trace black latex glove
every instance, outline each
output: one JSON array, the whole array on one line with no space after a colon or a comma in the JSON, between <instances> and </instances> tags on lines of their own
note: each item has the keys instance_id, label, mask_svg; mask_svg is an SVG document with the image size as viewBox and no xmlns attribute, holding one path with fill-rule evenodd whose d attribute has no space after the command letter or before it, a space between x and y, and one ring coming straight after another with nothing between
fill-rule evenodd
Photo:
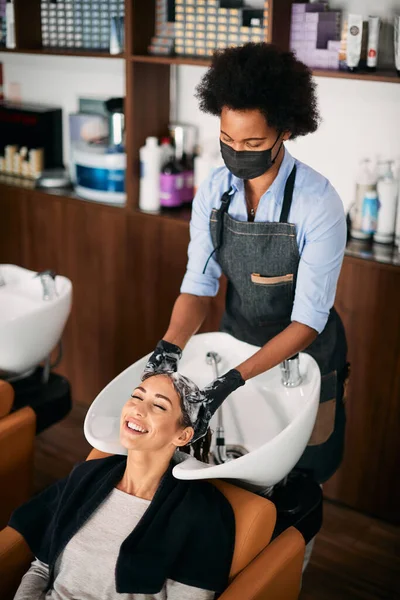
<instances>
[{"instance_id":1,"label":"black latex glove","mask_svg":"<svg viewBox=\"0 0 400 600\"><path fill-rule=\"evenodd\" d=\"M150 373L162 370L168 370L176 372L178 367L178 363L182 356L182 350L176 345L161 339L157 345L153 353L150 357L145 367L144 374Z\"/></svg>"},{"instance_id":2,"label":"black latex glove","mask_svg":"<svg viewBox=\"0 0 400 600\"><path fill-rule=\"evenodd\" d=\"M203 404L197 419L195 431L195 438L197 439L205 434L209 426L209 422L216 411L220 407L227 397L237 389L245 384L245 381L238 370L233 369L222 376L216 379L202 390L203 398Z\"/></svg>"}]
</instances>

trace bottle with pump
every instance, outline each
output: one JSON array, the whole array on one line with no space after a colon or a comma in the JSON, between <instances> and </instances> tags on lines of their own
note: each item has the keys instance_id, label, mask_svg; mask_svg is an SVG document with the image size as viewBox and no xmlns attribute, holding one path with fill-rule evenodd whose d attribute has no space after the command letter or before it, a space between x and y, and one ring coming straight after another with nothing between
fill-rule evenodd
<instances>
[{"instance_id":1,"label":"bottle with pump","mask_svg":"<svg viewBox=\"0 0 400 600\"><path fill-rule=\"evenodd\" d=\"M171 160L174 156L174 149L171 143L171 139L168 137L163 137L161 140L162 163L162 167Z\"/></svg>"},{"instance_id":2,"label":"bottle with pump","mask_svg":"<svg viewBox=\"0 0 400 600\"><path fill-rule=\"evenodd\" d=\"M397 206L396 216L395 233L395 243L398 247L400 253L400 159L395 160L395 178L397 181L398 186L397 193L397 202L396 200Z\"/></svg>"},{"instance_id":3,"label":"bottle with pump","mask_svg":"<svg viewBox=\"0 0 400 600\"><path fill-rule=\"evenodd\" d=\"M360 164L356 179L356 190L354 202L350 208L351 230L351 236L356 239L369 239L371 234L365 232L365 228L363 228L363 204L367 192L376 192L376 175L373 169L371 168L369 159L363 159Z\"/></svg>"},{"instance_id":4,"label":"bottle with pump","mask_svg":"<svg viewBox=\"0 0 400 600\"><path fill-rule=\"evenodd\" d=\"M153 212L157 212L160 207L160 176L162 160L162 152L161 148L158 144L158 139L155 137L147 137L145 146L141 147L139 152L140 156L140 179L139 202L139 208L144 211Z\"/></svg>"},{"instance_id":5,"label":"bottle with pump","mask_svg":"<svg viewBox=\"0 0 400 600\"><path fill-rule=\"evenodd\" d=\"M396 223L396 215L398 188L398 183L393 175L392 163L386 160L383 174L379 179L377 185L377 189L379 201L379 208L376 232L374 234L374 241L379 243L388 244L392 244L394 240Z\"/></svg>"},{"instance_id":6,"label":"bottle with pump","mask_svg":"<svg viewBox=\"0 0 400 600\"><path fill-rule=\"evenodd\" d=\"M175 125L174 128L175 152L175 156L182 169L183 181L183 186L181 192L181 196L182 204L188 203L193 200L194 192L194 173L193 154L189 153L186 147L187 138L185 138L186 132L186 128L183 126Z\"/></svg>"},{"instance_id":7,"label":"bottle with pump","mask_svg":"<svg viewBox=\"0 0 400 600\"><path fill-rule=\"evenodd\" d=\"M175 135L175 151L171 158L165 163L162 169L160 179L160 202L162 207L173 208L180 207L183 203L183 190L185 181L184 174L184 167L181 161L179 160L183 154L183 139L182 141Z\"/></svg>"},{"instance_id":8,"label":"bottle with pump","mask_svg":"<svg viewBox=\"0 0 400 600\"><path fill-rule=\"evenodd\" d=\"M194 192L196 193L201 183L208 178L214 169L224 165L224 163L220 153L219 148L215 148L215 144L211 140L204 142L203 147L199 146L197 154L194 159Z\"/></svg>"}]
</instances>

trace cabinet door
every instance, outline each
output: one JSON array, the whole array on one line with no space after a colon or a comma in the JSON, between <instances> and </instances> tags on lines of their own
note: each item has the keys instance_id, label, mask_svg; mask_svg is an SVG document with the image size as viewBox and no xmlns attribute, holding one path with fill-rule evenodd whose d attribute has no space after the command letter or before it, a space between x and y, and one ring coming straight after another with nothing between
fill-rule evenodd
<instances>
[{"instance_id":1,"label":"cabinet door","mask_svg":"<svg viewBox=\"0 0 400 600\"><path fill-rule=\"evenodd\" d=\"M62 368L71 380L74 400L89 405L104 386L126 366L121 356L120 347L128 333L122 319L126 280L125 262L127 250L126 241L126 221L125 212L120 208L102 206L76 201L64 204L62 236L63 241L62 256L62 272L71 279L73 286L73 304L65 339L65 353Z\"/></svg>"},{"instance_id":2,"label":"cabinet door","mask_svg":"<svg viewBox=\"0 0 400 600\"><path fill-rule=\"evenodd\" d=\"M391 521L400 522L400 487L398 475L400 460L400 269L345 257L337 291L336 306L344 322L348 343L348 358L351 364L351 376L349 381L346 406L347 422L345 456L341 467L324 488L324 494L330 498L340 501L354 508Z\"/></svg>"},{"instance_id":3,"label":"cabinet door","mask_svg":"<svg viewBox=\"0 0 400 600\"><path fill-rule=\"evenodd\" d=\"M181 222L166 218L158 218L140 213L136 213L129 216L128 223L128 276L130 287L130 300L127 306L126 321L132 336L132 362L152 350L157 342L163 335L167 329L173 306L175 301L178 296L181 283L186 267L189 236L187 223Z\"/></svg>"},{"instance_id":4,"label":"cabinet door","mask_svg":"<svg viewBox=\"0 0 400 600\"><path fill-rule=\"evenodd\" d=\"M50 269L59 274L64 275L62 258L64 253L63 224L63 216L64 200L39 191L34 190L27 192L27 199L23 222L23 245L24 263L27 268L37 272Z\"/></svg>"},{"instance_id":5,"label":"cabinet door","mask_svg":"<svg viewBox=\"0 0 400 600\"><path fill-rule=\"evenodd\" d=\"M0 264L15 264L21 266L26 266L24 263L24 242L23 227L24 215L26 207L26 191L10 186L0 185Z\"/></svg>"}]
</instances>

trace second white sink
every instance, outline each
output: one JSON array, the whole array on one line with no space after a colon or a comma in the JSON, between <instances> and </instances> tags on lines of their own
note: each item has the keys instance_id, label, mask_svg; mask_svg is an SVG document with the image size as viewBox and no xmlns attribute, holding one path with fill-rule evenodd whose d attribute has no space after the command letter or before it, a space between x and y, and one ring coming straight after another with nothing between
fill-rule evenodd
<instances>
[{"instance_id":1,"label":"second white sink","mask_svg":"<svg viewBox=\"0 0 400 600\"><path fill-rule=\"evenodd\" d=\"M70 280L61 276L55 277L55 284L56 294L53 299L45 300L42 283L36 272L13 265L0 265L0 272L4 285L0 285L0 370L13 375L21 375L33 369L48 356L57 344L61 336L71 308L72 296L72 285Z\"/></svg>"}]
</instances>

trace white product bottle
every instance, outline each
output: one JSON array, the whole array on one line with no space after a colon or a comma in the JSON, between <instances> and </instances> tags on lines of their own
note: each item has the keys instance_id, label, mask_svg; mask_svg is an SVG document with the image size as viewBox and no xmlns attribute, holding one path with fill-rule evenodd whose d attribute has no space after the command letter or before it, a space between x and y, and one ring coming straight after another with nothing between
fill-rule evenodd
<instances>
[{"instance_id":1,"label":"white product bottle","mask_svg":"<svg viewBox=\"0 0 400 600\"><path fill-rule=\"evenodd\" d=\"M140 156L140 180L139 203L139 208L144 211L153 212L157 212L160 207L160 175L162 163L162 152L161 148L158 144L158 139L155 137L147 137L145 146L141 147L139 152Z\"/></svg>"},{"instance_id":2,"label":"white product bottle","mask_svg":"<svg viewBox=\"0 0 400 600\"><path fill-rule=\"evenodd\" d=\"M394 178L389 160L386 165L386 172L384 176L378 180L377 189L379 200L379 207L377 227L374 237L374 241L386 244L391 244L394 240L396 221L396 214L398 190L398 182Z\"/></svg>"},{"instance_id":3,"label":"white product bottle","mask_svg":"<svg viewBox=\"0 0 400 600\"><path fill-rule=\"evenodd\" d=\"M397 202L397 213L395 231L395 243L399 248L399 252L400 250L400 190L398 195Z\"/></svg>"},{"instance_id":4,"label":"white product bottle","mask_svg":"<svg viewBox=\"0 0 400 600\"><path fill-rule=\"evenodd\" d=\"M214 144L210 142L204 144L203 148L198 147L198 153L194 159L194 188L196 193L202 181L208 178L212 171L217 168L224 165L220 152L214 148Z\"/></svg>"},{"instance_id":5,"label":"white product bottle","mask_svg":"<svg viewBox=\"0 0 400 600\"><path fill-rule=\"evenodd\" d=\"M15 32L15 27L14 4L14 0L7 0L6 7L6 48L11 49L16 49Z\"/></svg>"},{"instance_id":6,"label":"white product bottle","mask_svg":"<svg viewBox=\"0 0 400 600\"><path fill-rule=\"evenodd\" d=\"M358 239L367 239L371 236L362 231L362 212L364 199L367 192L372 192L376 191L376 175L374 171L370 166L370 161L367 159L363 159L360 164L356 179L356 189L355 200L350 209L351 227L351 237Z\"/></svg>"},{"instance_id":7,"label":"white product bottle","mask_svg":"<svg viewBox=\"0 0 400 600\"><path fill-rule=\"evenodd\" d=\"M169 137L165 137L161 139L161 145L162 163L162 167L171 160L174 155L174 149L171 143L170 144L170 139Z\"/></svg>"},{"instance_id":8,"label":"white product bottle","mask_svg":"<svg viewBox=\"0 0 400 600\"><path fill-rule=\"evenodd\" d=\"M400 253L400 157L395 162L394 176L397 181L398 185L397 209L396 219L395 232L395 243L398 247Z\"/></svg>"}]
</instances>

